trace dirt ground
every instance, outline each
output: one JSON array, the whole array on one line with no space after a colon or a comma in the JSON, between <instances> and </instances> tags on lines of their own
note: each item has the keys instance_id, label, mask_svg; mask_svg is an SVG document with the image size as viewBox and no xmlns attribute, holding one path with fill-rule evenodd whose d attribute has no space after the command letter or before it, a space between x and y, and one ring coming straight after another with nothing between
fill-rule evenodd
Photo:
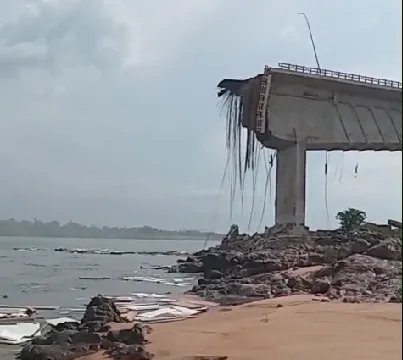
<instances>
[{"instance_id":1,"label":"dirt ground","mask_svg":"<svg viewBox=\"0 0 403 360\"><path fill-rule=\"evenodd\" d=\"M397 360L402 358L402 304L354 304L314 302L303 297L288 298L258 302L234 308L230 311L215 309L197 318L174 323L158 324L153 325L154 331L149 337L152 343L147 347L156 355L154 360L182 360L191 355L227 355L229 360L275 360L316 359L339 360L343 358L351 360ZM276 307L281 303L284 307Z\"/></svg>"}]
</instances>

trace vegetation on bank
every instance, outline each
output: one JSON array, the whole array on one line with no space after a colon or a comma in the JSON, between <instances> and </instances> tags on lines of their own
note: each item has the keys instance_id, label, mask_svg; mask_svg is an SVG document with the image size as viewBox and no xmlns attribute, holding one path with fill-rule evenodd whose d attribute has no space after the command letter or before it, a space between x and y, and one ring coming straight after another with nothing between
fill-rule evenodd
<instances>
[{"instance_id":1,"label":"vegetation on bank","mask_svg":"<svg viewBox=\"0 0 403 360\"><path fill-rule=\"evenodd\" d=\"M342 229L348 233L349 233L354 230L358 230L360 228L365 224L366 218L367 216L365 212L354 208L347 208L349 209L339 212L336 216L336 218L339 222L341 230Z\"/></svg>"},{"instance_id":2,"label":"vegetation on bank","mask_svg":"<svg viewBox=\"0 0 403 360\"><path fill-rule=\"evenodd\" d=\"M76 223L71 221L65 224L61 224L57 221L43 222L36 219L32 221L8 219L9 220L0 220L0 236L42 237L69 238L96 238L119 239L144 239L148 240L159 239L167 240L172 239L204 240L208 237L212 240L220 240L224 237L222 234L202 232L197 230L184 230L174 231L157 229L149 226L125 228L102 226L104 227L89 226Z\"/></svg>"}]
</instances>

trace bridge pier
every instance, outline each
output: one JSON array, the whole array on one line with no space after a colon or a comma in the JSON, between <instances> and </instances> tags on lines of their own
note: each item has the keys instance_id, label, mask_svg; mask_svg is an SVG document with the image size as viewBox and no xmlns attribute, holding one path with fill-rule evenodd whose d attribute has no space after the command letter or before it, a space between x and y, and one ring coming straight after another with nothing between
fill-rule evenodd
<instances>
[{"instance_id":1,"label":"bridge pier","mask_svg":"<svg viewBox=\"0 0 403 360\"><path fill-rule=\"evenodd\" d=\"M288 229L293 232L299 233L306 232L305 221L305 188L306 166L306 147L305 142L296 142L290 146L277 151L276 168L276 189L275 212L275 224L274 228L281 229Z\"/></svg>"}]
</instances>

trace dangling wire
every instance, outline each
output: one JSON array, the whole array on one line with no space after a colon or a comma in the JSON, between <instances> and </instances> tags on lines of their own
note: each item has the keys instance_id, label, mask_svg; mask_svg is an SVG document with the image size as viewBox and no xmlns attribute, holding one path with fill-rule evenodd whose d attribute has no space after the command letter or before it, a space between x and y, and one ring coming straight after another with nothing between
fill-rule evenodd
<instances>
[{"instance_id":1,"label":"dangling wire","mask_svg":"<svg viewBox=\"0 0 403 360\"><path fill-rule=\"evenodd\" d=\"M330 219L328 207L328 167L329 161L328 152L326 149L325 162L325 203L327 218L327 226L330 227ZM321 73L321 67L319 61L313 36L309 20L306 14L302 12L298 14L302 15L305 19L308 29L311 43L317 67L320 73Z\"/></svg>"},{"instance_id":2,"label":"dangling wire","mask_svg":"<svg viewBox=\"0 0 403 360\"><path fill-rule=\"evenodd\" d=\"M327 220L327 226L329 229L330 225L330 218L328 206L328 174L329 158L328 153L326 150L325 159L325 195L324 193L325 199L325 204Z\"/></svg>"},{"instance_id":3,"label":"dangling wire","mask_svg":"<svg viewBox=\"0 0 403 360\"><path fill-rule=\"evenodd\" d=\"M359 166L358 161L355 166L354 173L355 173L354 177L356 178L358 174Z\"/></svg>"},{"instance_id":4,"label":"dangling wire","mask_svg":"<svg viewBox=\"0 0 403 360\"><path fill-rule=\"evenodd\" d=\"M339 182L340 183L342 182L343 174L344 156L344 151L342 151L341 155L337 163L334 174L334 180Z\"/></svg>"},{"instance_id":5,"label":"dangling wire","mask_svg":"<svg viewBox=\"0 0 403 360\"><path fill-rule=\"evenodd\" d=\"M308 29L310 37L311 43L314 53L315 59L317 66L318 69L321 70L321 65L320 67L319 60L317 54L316 47L312 33L310 24L307 15L304 13L302 12L298 14L301 15L305 18L305 19Z\"/></svg>"},{"instance_id":6,"label":"dangling wire","mask_svg":"<svg viewBox=\"0 0 403 360\"><path fill-rule=\"evenodd\" d=\"M220 186L220 191L217 195L216 201L218 199L223 189L225 180L226 178L229 165L230 161L230 156L228 152L227 156L226 163L221 181ZM212 221L213 222L212 231L208 233L203 246L203 249L205 249L207 244L209 241L211 237L211 234L214 232L215 228L215 220L217 219L218 207L217 205L215 208L214 215Z\"/></svg>"},{"instance_id":7,"label":"dangling wire","mask_svg":"<svg viewBox=\"0 0 403 360\"><path fill-rule=\"evenodd\" d=\"M259 172L260 165L259 167L260 163L261 148L260 147L257 151L256 169L252 174L252 178L253 186L251 211L250 211L248 224L247 228L247 232L249 232L255 210L255 208L256 186Z\"/></svg>"},{"instance_id":8,"label":"dangling wire","mask_svg":"<svg viewBox=\"0 0 403 360\"><path fill-rule=\"evenodd\" d=\"M270 201L271 199L271 183L272 169L274 165L274 160L276 157L277 153L273 154L274 153L270 154L270 158L271 159L267 160L266 155L265 151L263 154L264 156L264 161L266 173L265 189L264 191L263 206L259 223L257 230L257 233L261 227L266 209L267 190L270 189Z\"/></svg>"}]
</instances>

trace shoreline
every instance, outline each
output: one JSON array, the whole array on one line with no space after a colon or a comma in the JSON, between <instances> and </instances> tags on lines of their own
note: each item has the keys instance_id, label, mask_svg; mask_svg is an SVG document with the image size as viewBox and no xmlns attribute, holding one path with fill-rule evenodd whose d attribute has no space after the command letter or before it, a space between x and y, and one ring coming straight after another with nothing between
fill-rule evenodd
<instances>
[{"instance_id":1,"label":"shoreline","mask_svg":"<svg viewBox=\"0 0 403 360\"><path fill-rule=\"evenodd\" d=\"M0 239L3 238L19 238L56 239L82 239L105 240L134 240L141 241L141 240L152 241L206 241L206 236L195 237L184 235L173 236L151 237L138 237L134 238L114 237L92 237L88 236L88 237L83 236L79 237L66 236L34 235L0 235ZM209 238L209 241L216 242L220 242L224 236L215 237Z\"/></svg>"}]
</instances>

